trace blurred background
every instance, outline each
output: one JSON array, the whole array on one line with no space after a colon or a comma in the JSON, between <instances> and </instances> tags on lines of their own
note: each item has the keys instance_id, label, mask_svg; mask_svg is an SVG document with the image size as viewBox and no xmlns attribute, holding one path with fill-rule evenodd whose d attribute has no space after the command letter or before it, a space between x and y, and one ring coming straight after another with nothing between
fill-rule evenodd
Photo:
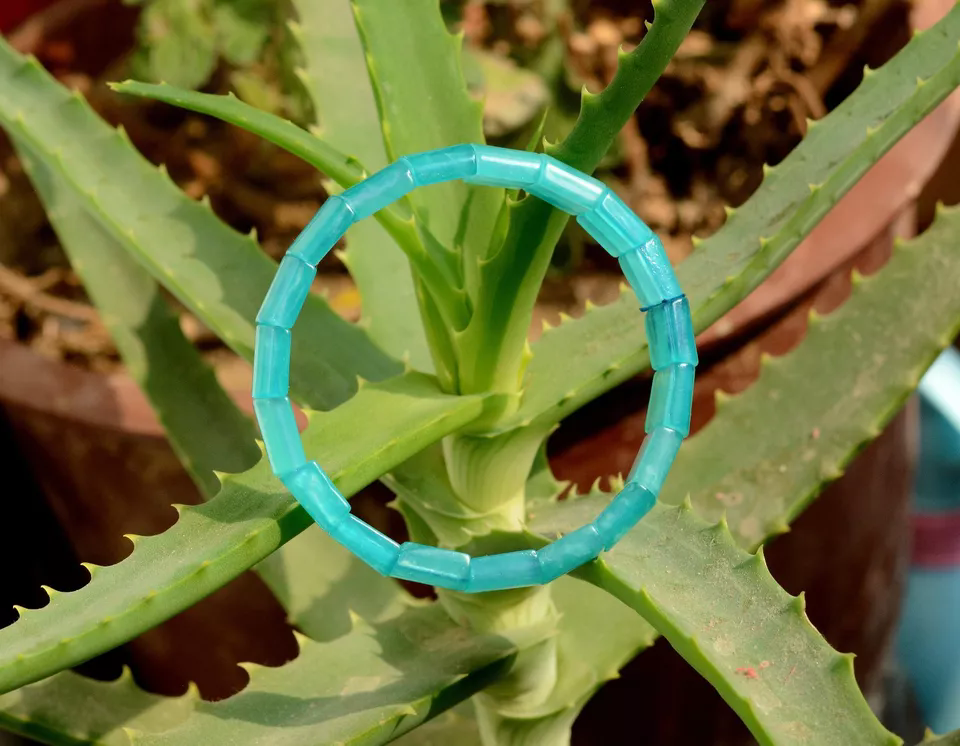
<instances>
[{"instance_id":1,"label":"blurred background","mask_svg":"<svg viewBox=\"0 0 960 746\"><path fill-rule=\"evenodd\" d=\"M32 608L46 601L41 584L68 591L88 578L79 561L114 564L131 551L123 533L156 534L175 521L171 504L200 501L148 405L124 370L105 327L73 273L13 150L0 134L0 458L6 475L0 545L0 627L15 620L14 604ZM772 572L790 593L806 590L810 619L836 648L857 653L856 674L878 713L907 740L918 740L925 724L940 732L960 727L960 357L947 352L904 411L767 553ZM662 238L675 264L759 186L765 165L778 163L804 135L809 121L823 117L857 87L865 66L878 67L951 6L953 0L709 0L696 26L597 171ZM106 120L123 125L136 147L195 198L208 197L215 212L241 231L255 230L266 252L278 258L324 200L321 175L291 156L234 127L168 106L116 96L104 83L134 77L236 96L304 124L312 117L295 75L286 3L269 0L0 0L0 30L19 51L32 53L64 83L80 91ZM699 339L703 365L695 396L695 429L712 417L715 391L742 391L757 375L761 354L782 354L801 341L810 308L828 313L848 294L850 270L875 271L888 258L896 238L912 235L929 225L936 201L960 202L960 100L954 94L871 170L776 273ZM637 0L446 0L440 4L450 25L465 35L464 73L470 89L484 101L484 125L489 143L523 148L541 131L548 140L561 139L575 121L582 86L600 90L615 74L618 49L639 43L653 7ZM278 665L296 652L279 604L250 572L187 612L80 669L87 674L111 679L126 664L148 690L175 695L195 680L205 698L218 699L242 688L246 679L238 660ZM609 743L625 713L648 720L651 743L750 743L744 729L715 693L661 641L593 699L575 728L575 744ZM582 409L551 441L550 459L558 476L588 487L598 475L627 471L641 440L649 378L639 377ZM620 267L573 222L558 246L531 331L619 295ZM180 324L247 411L251 370L183 307ZM344 266L333 255L321 265L316 287L346 319L359 319L361 303ZM385 490L375 484L359 498L368 518L398 537L404 532L400 518L387 509Z\"/></svg>"}]
</instances>

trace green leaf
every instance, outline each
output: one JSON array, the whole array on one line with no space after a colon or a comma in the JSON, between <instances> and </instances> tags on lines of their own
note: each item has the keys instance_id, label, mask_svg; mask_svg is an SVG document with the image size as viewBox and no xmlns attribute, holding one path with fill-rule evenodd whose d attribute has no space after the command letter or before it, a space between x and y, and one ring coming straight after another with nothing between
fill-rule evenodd
<instances>
[{"instance_id":1,"label":"green leaf","mask_svg":"<svg viewBox=\"0 0 960 746\"><path fill-rule=\"evenodd\" d=\"M241 236L217 219L206 205L190 201L169 178L156 170L132 147L122 132L113 130L93 112L79 94L71 94L51 78L34 60L23 58L0 39L0 125L31 148L36 157L71 189L81 206L141 264L236 352L250 360L252 356L254 317L276 270L276 263L263 254L253 239ZM362 331L337 316L317 295L311 295L305 304L294 339L292 387L296 394L315 408L329 408L348 398L356 389L356 376L378 381L400 372L402 366L378 349ZM65 148L64 133L69 133L70 148Z\"/></svg>"},{"instance_id":2,"label":"green leaf","mask_svg":"<svg viewBox=\"0 0 960 746\"><path fill-rule=\"evenodd\" d=\"M15 139L21 159L73 266L102 315L130 374L149 399L182 462L204 494L213 495L221 486L214 472L243 471L256 463L260 455L254 441L257 434L252 422L237 407L216 380L213 372L182 332L178 321L152 277L129 257L120 244L81 208L73 194L19 139Z\"/></svg>"},{"instance_id":3,"label":"green leaf","mask_svg":"<svg viewBox=\"0 0 960 746\"><path fill-rule=\"evenodd\" d=\"M312 524L310 519L271 473L265 459L243 474L225 476L220 494L203 505L179 507L179 520L168 531L153 537L133 537L135 551L121 563L107 567L88 566L92 581L77 591L68 593L50 592L54 599L42 609L20 611L21 619L0 631L0 691L7 691L73 665L124 642L186 608L245 571ZM440 393L433 378L422 374L411 374L361 388L357 395L330 413L311 412L303 439L306 452L325 468L345 495L352 494L394 466L480 415L483 404L481 397L453 397ZM377 427L357 428L356 423L376 421Z\"/></svg>"},{"instance_id":4,"label":"green leaf","mask_svg":"<svg viewBox=\"0 0 960 746\"><path fill-rule=\"evenodd\" d=\"M960 746L960 730L941 736L936 736L932 733L928 732L922 743L926 746Z\"/></svg>"},{"instance_id":5,"label":"green leaf","mask_svg":"<svg viewBox=\"0 0 960 746\"><path fill-rule=\"evenodd\" d=\"M165 80L182 87L193 88L203 86L210 78L217 64L216 34L209 17L209 3L205 0L153 0L146 5L141 14L138 33L141 48L134 59L135 67L142 76L155 81Z\"/></svg>"},{"instance_id":6,"label":"green leaf","mask_svg":"<svg viewBox=\"0 0 960 746\"><path fill-rule=\"evenodd\" d=\"M262 49L269 36L274 20L274 12L270 0L216 0L212 10L212 20L220 53L229 63L240 66L250 65L258 59Z\"/></svg>"},{"instance_id":7,"label":"green leaf","mask_svg":"<svg viewBox=\"0 0 960 746\"><path fill-rule=\"evenodd\" d=\"M737 546L724 522L711 526L695 516L689 502L679 507L658 506L613 550L581 571L581 575L633 608L662 633L674 648L716 688L762 745L798 743L845 746L901 743L881 726L860 693L853 674L853 656L839 654L826 643L805 616L803 596L793 598L779 587L767 570L761 552L753 556ZM596 513L604 501L582 500L560 503L543 512L537 526L545 534L568 530Z\"/></svg>"},{"instance_id":8,"label":"green leaf","mask_svg":"<svg viewBox=\"0 0 960 746\"><path fill-rule=\"evenodd\" d=\"M527 361L527 336L534 306L552 254L569 216L537 198L528 197L519 201L509 200L506 223L509 227L505 239L494 242L480 265L481 278L474 306L473 323L465 330L460 343L463 369L477 372L475 390L485 387L514 392L523 389L525 398L537 402L544 397L552 407L557 402L555 388L546 388L547 393L531 390L523 376ZM621 55L619 68L613 83L599 96L584 92L580 119L568 139L559 146L547 146L546 152L588 173L592 172L619 132L663 70L691 26L703 4L703 0L665 0L657 3L655 21L638 47L628 55ZM523 404L520 413L506 420L500 431L531 421L531 405ZM559 396L567 394L573 373L555 371L557 378L565 387ZM543 383L537 378L535 386L540 387ZM562 414L550 421L557 422Z\"/></svg>"},{"instance_id":9,"label":"green leaf","mask_svg":"<svg viewBox=\"0 0 960 746\"><path fill-rule=\"evenodd\" d=\"M333 539L317 525L312 526L261 562L256 568L287 612L289 622L312 639L319 641L332 640L350 631L353 614L367 621L375 622L394 617L412 603L411 598L393 579L382 576Z\"/></svg>"},{"instance_id":10,"label":"green leaf","mask_svg":"<svg viewBox=\"0 0 960 746\"><path fill-rule=\"evenodd\" d=\"M24 737L55 746L129 746L131 740L122 728L127 727L150 731L175 727L188 718L200 698L196 687L192 686L181 697L164 697L146 692L137 686L129 669L124 667L121 677L111 682L101 682L67 671L39 682L0 696L0 727Z\"/></svg>"},{"instance_id":11,"label":"green leaf","mask_svg":"<svg viewBox=\"0 0 960 746\"><path fill-rule=\"evenodd\" d=\"M956 336L960 319L960 297L955 291L960 281L960 211L946 209L922 236L898 248L887 265L877 274L863 280L855 275L854 294L840 309L822 319L813 313L804 342L783 357L765 359L758 380L742 394L718 402L716 417L682 448L665 486L665 500L676 503L689 494L702 515L716 519L724 513L736 538L745 546L754 546L768 536L781 532L827 482L839 477L859 447L879 434L885 424L900 408L938 352Z\"/></svg>"},{"instance_id":12,"label":"green leaf","mask_svg":"<svg viewBox=\"0 0 960 746\"><path fill-rule=\"evenodd\" d=\"M300 22L294 26L294 36L298 41L306 64L298 74L310 96L317 114L316 131L318 136L377 171L388 164L363 51L348 0L293 0ZM412 365L423 370L432 371L431 358L418 306L414 281L408 261L381 227L368 219L352 227L347 234L347 247L343 257L361 293L364 313L371 336L398 359L408 355ZM424 250L412 225L408 223L403 226L408 233L401 238L393 231L394 238L408 256L423 256ZM422 269L429 258L425 258L416 264ZM350 185L337 180L343 188Z\"/></svg>"},{"instance_id":13,"label":"green leaf","mask_svg":"<svg viewBox=\"0 0 960 746\"><path fill-rule=\"evenodd\" d=\"M768 577L760 559L752 560L731 540L727 519L739 544L751 546L780 531L831 480L839 476L846 462L897 412L930 363L960 330L960 297L954 291L960 281L960 209L943 210L927 233L899 248L878 275L855 281L853 296L836 312L811 324L803 343L784 357L767 360L756 383L720 407L714 419L682 448L663 492L665 502L678 502L689 494L702 514L727 517L710 529L685 506L677 509L662 504L601 561L587 568L583 575L640 611L715 686L764 743L782 743L791 722L804 725L796 732L816 744L876 743L876 727L865 727L867 705L850 705L854 689L849 659L828 655L825 644L816 642L794 606ZM593 519L603 502L583 499L539 506L532 526L545 536L569 531Z\"/></svg>"},{"instance_id":14,"label":"green leaf","mask_svg":"<svg viewBox=\"0 0 960 746\"><path fill-rule=\"evenodd\" d=\"M0 697L0 723L19 732L40 737L50 743L77 743L70 736L83 734L81 741L114 744L232 744L277 743L290 744L384 744L482 688L508 667L518 643L497 635L478 635L454 624L438 605L408 610L398 618L374 626L355 618L348 634L326 644L298 635L300 650L296 659L280 667L273 668L241 663L251 678L246 688L231 697L215 702L201 701L192 690L182 698L168 698L141 692L126 674L119 682L95 682L68 672Z\"/></svg>"},{"instance_id":15,"label":"green leaf","mask_svg":"<svg viewBox=\"0 0 960 746\"><path fill-rule=\"evenodd\" d=\"M462 72L461 53L462 39L448 33L436 0L412 0L402 3L386 3L375 0L351 0L381 123L387 155L392 159L403 155L456 144L483 142L482 104L469 97ZM490 238L490 230L502 203L502 191L454 182L416 189L409 197L415 211L437 240L447 247L464 246L464 258L486 254Z\"/></svg>"},{"instance_id":16,"label":"green leaf","mask_svg":"<svg viewBox=\"0 0 960 746\"><path fill-rule=\"evenodd\" d=\"M960 57L956 41L960 33L960 8L956 7L939 24L916 36L886 65L870 74L849 98L814 126L800 145L779 165L771 170L754 195L678 269L679 279L693 306L695 330L702 331L735 305L776 268L859 177L960 83ZM531 421L554 423L590 400L647 367L648 355L643 326L633 294L625 292L617 302L587 312L582 319L564 324L544 334L533 347L534 354L524 381L525 396L518 413L502 427L506 429Z\"/></svg>"},{"instance_id":17,"label":"green leaf","mask_svg":"<svg viewBox=\"0 0 960 746\"><path fill-rule=\"evenodd\" d=\"M470 60L477 68L479 79L476 86L483 98L483 124L485 133L490 136L501 137L515 132L528 124L544 110L550 99L550 94L542 77L531 70L521 67L508 58L485 50L464 48L462 52L465 67Z\"/></svg>"}]
</instances>

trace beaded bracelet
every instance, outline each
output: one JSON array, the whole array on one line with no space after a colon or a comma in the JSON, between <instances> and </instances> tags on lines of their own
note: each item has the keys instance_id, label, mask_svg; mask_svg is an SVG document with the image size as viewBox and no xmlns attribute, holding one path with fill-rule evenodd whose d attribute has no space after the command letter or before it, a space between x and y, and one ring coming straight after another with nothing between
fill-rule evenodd
<instances>
[{"instance_id":1,"label":"beaded bracelet","mask_svg":"<svg viewBox=\"0 0 960 746\"><path fill-rule=\"evenodd\" d=\"M337 196L330 197L287 251L257 317L253 386L254 407L272 469L295 498L330 536L383 575L464 592L490 591L546 584L611 549L652 507L683 440L689 433L695 367L698 361L688 301L681 290L658 237L603 183L546 155L482 145L459 145L404 157ZM418 187L457 179L468 183L522 189L571 215L617 259L643 310L654 378L645 426L646 436L622 490L594 521L539 549L473 557L461 552L409 542L399 545L352 514L348 503L317 462L306 460L288 393L292 327L307 296L319 262L353 223L367 217Z\"/></svg>"}]
</instances>

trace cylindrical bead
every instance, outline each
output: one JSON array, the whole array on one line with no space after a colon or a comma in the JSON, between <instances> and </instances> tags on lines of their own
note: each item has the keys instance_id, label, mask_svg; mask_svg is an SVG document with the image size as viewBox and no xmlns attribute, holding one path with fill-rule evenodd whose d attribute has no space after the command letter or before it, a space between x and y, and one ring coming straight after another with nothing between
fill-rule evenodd
<instances>
[{"instance_id":1,"label":"cylindrical bead","mask_svg":"<svg viewBox=\"0 0 960 746\"><path fill-rule=\"evenodd\" d=\"M593 524L588 524L566 535L537 551L543 574L542 582L549 582L577 568L596 557L603 550L603 541Z\"/></svg>"},{"instance_id":2,"label":"cylindrical bead","mask_svg":"<svg viewBox=\"0 0 960 746\"><path fill-rule=\"evenodd\" d=\"M350 513L350 505L327 475L315 461L311 461L281 478L284 484L299 503L322 528L328 532Z\"/></svg>"},{"instance_id":3,"label":"cylindrical bead","mask_svg":"<svg viewBox=\"0 0 960 746\"><path fill-rule=\"evenodd\" d=\"M291 402L288 397L254 399L254 408L272 470L280 478L304 465L306 461Z\"/></svg>"},{"instance_id":4,"label":"cylindrical bead","mask_svg":"<svg viewBox=\"0 0 960 746\"><path fill-rule=\"evenodd\" d=\"M578 223L613 256L617 257L649 242L655 235L651 229L615 194L608 188L598 204L592 209L577 216Z\"/></svg>"},{"instance_id":5,"label":"cylindrical bead","mask_svg":"<svg viewBox=\"0 0 960 746\"><path fill-rule=\"evenodd\" d=\"M645 243L619 256L619 263L625 276L643 308L654 306L666 300L678 297L682 292L659 238L654 237Z\"/></svg>"},{"instance_id":6,"label":"cylindrical bead","mask_svg":"<svg viewBox=\"0 0 960 746\"><path fill-rule=\"evenodd\" d=\"M331 196L324 203L308 224L295 240L288 250L288 254L299 258L314 269L352 224L355 218L354 214L345 200L340 196Z\"/></svg>"},{"instance_id":7,"label":"cylindrical bead","mask_svg":"<svg viewBox=\"0 0 960 746\"><path fill-rule=\"evenodd\" d=\"M289 329L266 325L258 324L255 335L255 349L253 371L252 393L253 399L286 397L288 393L291 352L291 333Z\"/></svg>"},{"instance_id":8,"label":"cylindrical bead","mask_svg":"<svg viewBox=\"0 0 960 746\"><path fill-rule=\"evenodd\" d=\"M437 586L453 590L464 590L468 582L470 571L470 556L464 553L405 541L401 546L397 561L391 573L393 577Z\"/></svg>"},{"instance_id":9,"label":"cylindrical bead","mask_svg":"<svg viewBox=\"0 0 960 746\"><path fill-rule=\"evenodd\" d=\"M667 428L661 427L653 430L646 436L627 479L628 482L635 483L651 492L655 496L659 494L663 484L676 456L683 438L679 432Z\"/></svg>"},{"instance_id":10,"label":"cylindrical bead","mask_svg":"<svg viewBox=\"0 0 960 746\"><path fill-rule=\"evenodd\" d=\"M609 550L618 542L646 515L656 502L656 496L651 492L635 482L628 482L624 488L602 512L593 523L602 539L605 550Z\"/></svg>"},{"instance_id":11,"label":"cylindrical bead","mask_svg":"<svg viewBox=\"0 0 960 746\"><path fill-rule=\"evenodd\" d=\"M473 145L466 144L405 156L413 172L415 181L419 185L428 185L473 176L477 170L477 159Z\"/></svg>"},{"instance_id":12,"label":"cylindrical bead","mask_svg":"<svg viewBox=\"0 0 960 746\"><path fill-rule=\"evenodd\" d=\"M698 357L689 304L685 296L666 301L646 310L645 324L652 368L657 371L676 364L698 364Z\"/></svg>"},{"instance_id":13,"label":"cylindrical bead","mask_svg":"<svg viewBox=\"0 0 960 746\"><path fill-rule=\"evenodd\" d=\"M329 531L329 535L382 575L390 576L399 555L399 545L380 532L352 514L348 514Z\"/></svg>"},{"instance_id":14,"label":"cylindrical bead","mask_svg":"<svg viewBox=\"0 0 960 746\"><path fill-rule=\"evenodd\" d=\"M411 168L405 159L402 158L359 183L349 188L340 195L353 211L358 221L371 215L409 193L416 186Z\"/></svg>"},{"instance_id":15,"label":"cylindrical bead","mask_svg":"<svg viewBox=\"0 0 960 746\"><path fill-rule=\"evenodd\" d=\"M291 329L302 308L316 274L315 269L298 257L287 254L281 261L277 272L256 318L256 323Z\"/></svg>"},{"instance_id":16,"label":"cylindrical bead","mask_svg":"<svg viewBox=\"0 0 960 746\"><path fill-rule=\"evenodd\" d=\"M542 167L543 162L539 154L522 151L506 151L500 148L482 145L475 145L477 170L475 174L464 178L468 183L515 188L527 187L535 183Z\"/></svg>"},{"instance_id":17,"label":"cylindrical bead","mask_svg":"<svg viewBox=\"0 0 960 746\"><path fill-rule=\"evenodd\" d=\"M657 427L664 427L680 432L684 438L689 434L691 419L691 406L695 374L695 366L691 364L681 363L664 367L655 373L646 419L645 430L648 434Z\"/></svg>"},{"instance_id":18,"label":"cylindrical bead","mask_svg":"<svg viewBox=\"0 0 960 746\"><path fill-rule=\"evenodd\" d=\"M467 592L480 592L502 590L540 584L542 580L542 569L536 552L532 550L525 550L471 558L470 575L465 590Z\"/></svg>"},{"instance_id":19,"label":"cylindrical bead","mask_svg":"<svg viewBox=\"0 0 960 746\"><path fill-rule=\"evenodd\" d=\"M566 212L576 215L592 210L600 201L606 189L601 182L580 172L549 156L541 156L544 160L544 167L540 170L536 182L527 188L530 193Z\"/></svg>"}]
</instances>

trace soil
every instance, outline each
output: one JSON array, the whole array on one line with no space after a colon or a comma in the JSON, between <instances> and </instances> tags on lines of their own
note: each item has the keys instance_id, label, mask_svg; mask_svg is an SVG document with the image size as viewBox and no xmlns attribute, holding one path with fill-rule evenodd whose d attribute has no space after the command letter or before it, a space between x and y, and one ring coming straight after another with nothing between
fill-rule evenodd
<instances>
[{"instance_id":1,"label":"soil","mask_svg":"<svg viewBox=\"0 0 960 746\"><path fill-rule=\"evenodd\" d=\"M779 162L802 137L808 119L820 118L856 87L864 64L880 65L908 40L906 0L861 0L845 3L816 0L711 0L669 67L620 136L618 146L600 173L663 238L674 262L689 254L692 236L709 234L724 222L724 205L740 205L760 183L763 164ZM9 37L21 50L33 52L62 82L83 92L106 120L123 125L138 148L154 163L165 163L171 175L192 198L208 196L216 213L240 231L256 230L265 251L278 258L324 200L320 177L304 163L237 128L167 106L118 98L103 83L122 78L135 41L136 9L108 0L64 0ZM499 0L495 2L446 2L445 12L463 27L471 51L539 72L555 100L546 131L555 140L573 123L581 85L596 91L608 82L616 69L617 49L638 44L653 8L624 0ZM121 365L114 346L66 259L15 154L5 140L0 143L0 337L30 344L45 355L107 372ZM589 299L599 304L617 296L618 268L573 225L567 232L540 298L545 308L575 313ZM524 92L507 90L488 97L485 117L495 141L522 146L539 116L531 110L527 125L505 133L502 122L516 120L516 108ZM358 298L343 267L334 258L323 263L316 285L346 318L359 318ZM214 361L231 356L196 318L180 308L184 330ZM230 70L221 69L206 90L224 92L230 88Z\"/></svg>"}]
</instances>

